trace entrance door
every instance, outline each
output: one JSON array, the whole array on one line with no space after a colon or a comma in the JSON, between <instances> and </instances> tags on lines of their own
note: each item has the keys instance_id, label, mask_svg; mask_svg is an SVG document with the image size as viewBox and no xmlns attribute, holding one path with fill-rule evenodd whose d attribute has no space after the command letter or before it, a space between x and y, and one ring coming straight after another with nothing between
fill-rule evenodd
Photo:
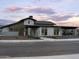
<instances>
[{"instance_id":1,"label":"entrance door","mask_svg":"<svg viewBox=\"0 0 79 59\"><path fill-rule=\"evenodd\" d=\"M25 28L24 31L24 35L27 36L28 36L28 28Z\"/></svg>"},{"instance_id":2,"label":"entrance door","mask_svg":"<svg viewBox=\"0 0 79 59\"><path fill-rule=\"evenodd\" d=\"M30 36L34 37L38 36L37 28L33 27L30 27L26 28L26 36Z\"/></svg>"},{"instance_id":3,"label":"entrance door","mask_svg":"<svg viewBox=\"0 0 79 59\"><path fill-rule=\"evenodd\" d=\"M36 29L34 28L30 28L30 36L36 37L35 36L35 35L36 31L35 33Z\"/></svg>"}]
</instances>

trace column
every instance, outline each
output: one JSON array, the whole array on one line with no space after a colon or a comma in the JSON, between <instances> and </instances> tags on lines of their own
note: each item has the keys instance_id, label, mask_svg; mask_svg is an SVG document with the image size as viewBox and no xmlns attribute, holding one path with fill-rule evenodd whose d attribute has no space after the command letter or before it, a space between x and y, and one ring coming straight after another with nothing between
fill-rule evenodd
<instances>
[{"instance_id":1,"label":"column","mask_svg":"<svg viewBox=\"0 0 79 59\"><path fill-rule=\"evenodd\" d=\"M24 28L24 36L26 36L26 28Z\"/></svg>"},{"instance_id":2,"label":"column","mask_svg":"<svg viewBox=\"0 0 79 59\"><path fill-rule=\"evenodd\" d=\"M38 33L40 37L42 33L41 32L41 27L37 30L39 30Z\"/></svg>"},{"instance_id":3,"label":"column","mask_svg":"<svg viewBox=\"0 0 79 59\"><path fill-rule=\"evenodd\" d=\"M28 34L30 37L30 30L32 29L28 28Z\"/></svg>"},{"instance_id":4,"label":"column","mask_svg":"<svg viewBox=\"0 0 79 59\"><path fill-rule=\"evenodd\" d=\"M76 28L74 31L75 32L75 36L77 36L78 35L77 30Z\"/></svg>"},{"instance_id":5,"label":"column","mask_svg":"<svg viewBox=\"0 0 79 59\"><path fill-rule=\"evenodd\" d=\"M62 30L63 29L59 28L59 36L62 36Z\"/></svg>"}]
</instances>

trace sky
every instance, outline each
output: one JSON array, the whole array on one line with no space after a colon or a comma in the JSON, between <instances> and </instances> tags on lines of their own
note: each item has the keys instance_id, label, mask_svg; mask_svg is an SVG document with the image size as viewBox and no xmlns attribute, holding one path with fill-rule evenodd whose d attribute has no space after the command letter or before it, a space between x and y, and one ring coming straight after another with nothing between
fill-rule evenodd
<instances>
[{"instance_id":1,"label":"sky","mask_svg":"<svg viewBox=\"0 0 79 59\"><path fill-rule=\"evenodd\" d=\"M74 26L74 24L78 26L79 24L79 0L0 0L0 19L1 19L11 20L18 21L31 15L34 16L35 19L40 20L46 20L47 22L47 20L55 22L58 22L62 24L67 24L65 25L69 24L73 24Z\"/></svg>"}]
</instances>

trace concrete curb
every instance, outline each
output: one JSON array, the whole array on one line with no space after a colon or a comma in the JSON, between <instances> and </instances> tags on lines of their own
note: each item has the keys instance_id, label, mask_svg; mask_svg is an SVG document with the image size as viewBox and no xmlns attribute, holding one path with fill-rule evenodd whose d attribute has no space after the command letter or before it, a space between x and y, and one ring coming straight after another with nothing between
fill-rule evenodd
<instances>
[{"instance_id":1,"label":"concrete curb","mask_svg":"<svg viewBox=\"0 0 79 59\"><path fill-rule=\"evenodd\" d=\"M0 40L0 44L1 42L4 43L14 43L27 42L41 42L50 41L48 42L53 41L78 41L79 39L44 39L42 40Z\"/></svg>"},{"instance_id":2,"label":"concrete curb","mask_svg":"<svg viewBox=\"0 0 79 59\"><path fill-rule=\"evenodd\" d=\"M6 57L2 58L4 57L0 58L1 59L76 59L74 58L79 59L79 54L72 54L70 55L62 55L50 56L44 56L32 57L10 57L4 58Z\"/></svg>"}]
</instances>

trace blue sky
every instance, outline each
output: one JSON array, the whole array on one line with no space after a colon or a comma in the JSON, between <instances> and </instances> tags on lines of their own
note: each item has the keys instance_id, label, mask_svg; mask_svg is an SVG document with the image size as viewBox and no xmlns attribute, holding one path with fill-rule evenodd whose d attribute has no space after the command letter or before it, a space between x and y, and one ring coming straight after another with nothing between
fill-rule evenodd
<instances>
[{"instance_id":1,"label":"blue sky","mask_svg":"<svg viewBox=\"0 0 79 59\"><path fill-rule=\"evenodd\" d=\"M0 19L5 19L17 21L21 19L30 16L28 15L32 15L38 20L45 20L60 21L71 21L71 17L73 21L74 19L74 16L76 20L76 17L78 21L79 13L79 0L0 0Z\"/></svg>"}]
</instances>

